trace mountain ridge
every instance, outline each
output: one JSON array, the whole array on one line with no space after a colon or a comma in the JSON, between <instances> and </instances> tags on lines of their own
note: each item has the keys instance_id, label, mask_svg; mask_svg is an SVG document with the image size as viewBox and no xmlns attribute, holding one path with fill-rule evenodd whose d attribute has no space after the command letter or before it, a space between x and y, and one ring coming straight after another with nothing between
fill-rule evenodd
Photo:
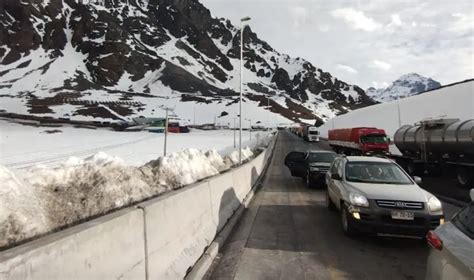
<instances>
[{"instance_id":1,"label":"mountain ridge","mask_svg":"<svg viewBox=\"0 0 474 280\"><path fill-rule=\"evenodd\" d=\"M39 0L22 1L6 0L0 3L0 93L4 110L10 112L79 119L115 119L117 114L126 118L157 115L162 114L165 107L174 107L181 118L189 121L192 117L189 107L197 108L203 119L209 119L211 114L219 114L223 110L234 111L238 93L240 66L240 30L231 24L230 20L213 18L210 13L200 2L192 0L162 0L150 1L128 0L103 0L105 6L94 4L84 5L72 0L51 0L46 3ZM248 27L244 28L244 101L249 107L248 112L255 112L254 118L262 119L268 111L279 120L302 121L320 123L332 116L376 103L359 87L347 84L301 58L292 58L275 50ZM226 121L236 116L231 114Z\"/></svg>"},{"instance_id":2,"label":"mountain ridge","mask_svg":"<svg viewBox=\"0 0 474 280\"><path fill-rule=\"evenodd\" d=\"M393 82L386 88L382 88L376 89L372 87L366 90L367 95L379 102L387 102L401 98L405 98L441 87L440 83L430 78L420 75L416 73L410 73L401 76Z\"/></svg>"}]
</instances>

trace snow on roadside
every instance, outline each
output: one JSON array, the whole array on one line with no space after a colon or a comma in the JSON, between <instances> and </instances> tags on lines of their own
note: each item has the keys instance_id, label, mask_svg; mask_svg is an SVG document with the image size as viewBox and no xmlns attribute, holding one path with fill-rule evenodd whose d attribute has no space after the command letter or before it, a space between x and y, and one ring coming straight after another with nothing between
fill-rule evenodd
<instances>
[{"instance_id":1,"label":"snow on roadside","mask_svg":"<svg viewBox=\"0 0 474 280\"><path fill-rule=\"evenodd\" d=\"M13 172L0 165L0 180L1 184L0 191L0 247L6 246L10 243L29 238L46 231L49 227L45 214L45 212L30 185L16 176Z\"/></svg>"},{"instance_id":2,"label":"snow on roadside","mask_svg":"<svg viewBox=\"0 0 474 280\"><path fill-rule=\"evenodd\" d=\"M235 165L239 163L239 151L237 150L235 151L234 151L227 156L226 157L227 161L231 163L229 164ZM251 149L247 147L248 148L242 149L242 161L244 161L249 158L253 156L253 153Z\"/></svg>"},{"instance_id":3,"label":"snow on roadside","mask_svg":"<svg viewBox=\"0 0 474 280\"><path fill-rule=\"evenodd\" d=\"M51 168L40 165L27 169L14 171L0 165L0 181L2 185L0 189L0 248L77 222L92 217L150 198L166 191L173 190L217 174L238 164L238 151L222 156L215 150L186 149L152 161L140 167L129 166L122 159L100 152L86 159L72 157L55 168ZM254 156L253 151L248 146L241 152L244 161ZM269 140L260 142L268 144Z\"/></svg>"}]
</instances>

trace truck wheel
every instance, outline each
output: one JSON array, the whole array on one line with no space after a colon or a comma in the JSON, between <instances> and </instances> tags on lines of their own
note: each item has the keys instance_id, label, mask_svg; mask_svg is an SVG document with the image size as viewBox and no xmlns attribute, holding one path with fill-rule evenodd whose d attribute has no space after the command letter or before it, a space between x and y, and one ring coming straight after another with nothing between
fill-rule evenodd
<instances>
[{"instance_id":1,"label":"truck wheel","mask_svg":"<svg viewBox=\"0 0 474 280\"><path fill-rule=\"evenodd\" d=\"M312 188L314 183L313 182L310 175L309 171L307 171L306 176L306 184L308 188Z\"/></svg>"},{"instance_id":2,"label":"truck wheel","mask_svg":"<svg viewBox=\"0 0 474 280\"><path fill-rule=\"evenodd\" d=\"M473 178L472 173L467 167L459 167L456 171L457 179L458 183L463 187L467 187L471 186L473 182Z\"/></svg>"},{"instance_id":3,"label":"truck wheel","mask_svg":"<svg viewBox=\"0 0 474 280\"><path fill-rule=\"evenodd\" d=\"M353 236L355 235L355 231L353 227L350 219L349 214L345 205L342 205L341 210L341 223L343 232L348 236Z\"/></svg>"}]
</instances>

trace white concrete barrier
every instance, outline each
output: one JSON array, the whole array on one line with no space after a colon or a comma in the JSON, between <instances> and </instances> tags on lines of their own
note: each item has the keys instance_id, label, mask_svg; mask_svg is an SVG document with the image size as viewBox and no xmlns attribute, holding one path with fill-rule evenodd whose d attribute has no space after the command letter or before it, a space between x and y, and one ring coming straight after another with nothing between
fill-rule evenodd
<instances>
[{"instance_id":1,"label":"white concrete barrier","mask_svg":"<svg viewBox=\"0 0 474 280\"><path fill-rule=\"evenodd\" d=\"M19 279L23 280L44 279L53 280L58 279L183 279L246 198L261 174L266 162L271 154L275 139L267 149L250 162L222 174L172 192L129 208L96 219L60 232L54 233L20 246L0 252L0 279Z\"/></svg>"},{"instance_id":2,"label":"white concrete barrier","mask_svg":"<svg viewBox=\"0 0 474 280\"><path fill-rule=\"evenodd\" d=\"M213 239L215 235L217 227L214 223L212 215L209 186L209 181L196 184L168 194L141 204L145 212L147 238L149 279L181 279L185 276L186 272L196 261Z\"/></svg>"},{"instance_id":3,"label":"white concrete barrier","mask_svg":"<svg viewBox=\"0 0 474 280\"><path fill-rule=\"evenodd\" d=\"M143 239L144 235L143 216L140 210L126 209L47 236L31 242L0 253L0 279L30 280L45 279L51 280L78 279L145 279L145 259Z\"/></svg>"},{"instance_id":4,"label":"white concrete barrier","mask_svg":"<svg viewBox=\"0 0 474 280\"><path fill-rule=\"evenodd\" d=\"M238 198L235 192L234 183L233 172L227 172L227 173L220 175L209 180L209 184L210 188L213 218L214 222L217 226L217 231L220 231L225 224L228 220L238 208L241 202Z\"/></svg>"},{"instance_id":5,"label":"white concrete barrier","mask_svg":"<svg viewBox=\"0 0 474 280\"><path fill-rule=\"evenodd\" d=\"M264 160L267 155L264 151L253 160L228 172L149 201L140 204L145 213L148 255L148 269L149 279L182 279L201 256L227 222L242 203L251 190L263 170Z\"/></svg>"}]
</instances>

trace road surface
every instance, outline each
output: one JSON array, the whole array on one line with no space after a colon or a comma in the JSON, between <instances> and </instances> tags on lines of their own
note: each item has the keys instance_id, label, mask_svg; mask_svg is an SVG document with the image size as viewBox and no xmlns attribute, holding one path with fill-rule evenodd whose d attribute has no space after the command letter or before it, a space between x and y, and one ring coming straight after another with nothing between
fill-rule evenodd
<instances>
[{"instance_id":1,"label":"road surface","mask_svg":"<svg viewBox=\"0 0 474 280\"><path fill-rule=\"evenodd\" d=\"M328 211L325 205L324 190L308 189L301 178L292 177L287 169L283 164L285 155L292 150L326 149L325 144L307 143L287 132L280 132L276 146L274 156L261 189L255 196L252 202L234 229L226 243L206 275L205 279L378 279L424 279L428 247L423 240L368 237L349 238L343 234L340 226L338 213ZM455 211L456 207L450 206L449 212Z\"/></svg>"}]
</instances>

